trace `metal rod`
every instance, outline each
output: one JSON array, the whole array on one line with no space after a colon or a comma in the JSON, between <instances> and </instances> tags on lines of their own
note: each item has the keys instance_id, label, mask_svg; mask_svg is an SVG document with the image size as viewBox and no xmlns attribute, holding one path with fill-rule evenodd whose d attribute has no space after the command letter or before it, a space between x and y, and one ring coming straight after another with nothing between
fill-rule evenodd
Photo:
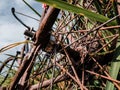
<instances>
[{"instance_id":1,"label":"metal rod","mask_svg":"<svg viewBox=\"0 0 120 90\"><path fill-rule=\"evenodd\" d=\"M23 23L15 14L15 8L13 8L15 7L11 8L11 11L13 15L21 24L27 28L28 28L29 31L30 29L30 27Z\"/></svg>"}]
</instances>

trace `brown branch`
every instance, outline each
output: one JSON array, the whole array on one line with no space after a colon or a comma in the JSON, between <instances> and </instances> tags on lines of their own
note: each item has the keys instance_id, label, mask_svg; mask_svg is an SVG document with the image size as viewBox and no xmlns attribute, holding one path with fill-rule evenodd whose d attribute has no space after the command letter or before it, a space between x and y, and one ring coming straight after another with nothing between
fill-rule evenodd
<instances>
[{"instance_id":1,"label":"brown branch","mask_svg":"<svg viewBox=\"0 0 120 90\"><path fill-rule=\"evenodd\" d=\"M46 39L50 37L46 37L50 35L49 34L56 19L58 15L60 10L53 7L49 7L49 8L46 14L42 20L38 30L35 35L34 39L35 43L36 46L42 43L45 43L43 44L48 43L48 39L46 42L45 37Z\"/></svg>"},{"instance_id":2,"label":"brown branch","mask_svg":"<svg viewBox=\"0 0 120 90\"><path fill-rule=\"evenodd\" d=\"M116 80L106 76L93 72L94 71L84 70L89 73L100 77L111 81L116 83L120 84L120 81Z\"/></svg>"},{"instance_id":3,"label":"brown branch","mask_svg":"<svg viewBox=\"0 0 120 90\"><path fill-rule=\"evenodd\" d=\"M103 70L103 71L110 79L111 77L104 69L95 59L96 58L92 57L92 60L98 65L101 70ZM114 82L113 82L115 86L116 86L118 90L120 90L120 88L118 84Z\"/></svg>"},{"instance_id":4,"label":"brown branch","mask_svg":"<svg viewBox=\"0 0 120 90\"><path fill-rule=\"evenodd\" d=\"M15 90L16 87L20 79L29 65L33 57L34 53L34 52L36 49L36 47L34 46L31 53L26 55L23 60L23 62L18 70L18 71L15 76L13 81L10 86L10 89L8 90Z\"/></svg>"},{"instance_id":5,"label":"brown branch","mask_svg":"<svg viewBox=\"0 0 120 90\"><path fill-rule=\"evenodd\" d=\"M75 77L78 82L78 86L79 85L81 90L85 90L82 88L84 87L81 82L79 78L78 77L77 73L74 67L75 67L71 61L71 60L66 50L64 48L64 51L69 62L74 73ZM87 90L87 88L84 89Z\"/></svg>"},{"instance_id":6,"label":"brown branch","mask_svg":"<svg viewBox=\"0 0 120 90\"><path fill-rule=\"evenodd\" d=\"M93 53L97 53L105 47L110 43L118 38L119 35L117 33L116 36L112 38L109 42L105 44L99 49L95 52Z\"/></svg>"},{"instance_id":7,"label":"brown branch","mask_svg":"<svg viewBox=\"0 0 120 90\"><path fill-rule=\"evenodd\" d=\"M55 21L60 10L52 7L50 7L47 12L45 16L41 22L38 30L35 35L34 39L35 43L35 46L33 46L31 53L29 53L25 56L24 61L18 70L18 72L17 72L13 81L11 84L10 89L8 90L15 90L15 87L16 89L18 83L20 79L23 75L26 70L29 71L25 73L27 73L26 78L30 77L29 76L29 72L30 73L34 63L36 57L40 49L43 49L47 44L50 38L49 35L49 33Z\"/></svg>"},{"instance_id":8,"label":"brown branch","mask_svg":"<svg viewBox=\"0 0 120 90\"><path fill-rule=\"evenodd\" d=\"M50 79L43 82L39 84L37 84L30 86L29 90L37 90L39 87L40 85L41 87L42 88L49 86L51 84L51 80L53 80L53 83L57 83L65 80L68 78L65 74L61 75L60 75L55 78ZM42 85L41 86L41 84L42 84Z\"/></svg>"},{"instance_id":9,"label":"brown branch","mask_svg":"<svg viewBox=\"0 0 120 90\"><path fill-rule=\"evenodd\" d=\"M75 41L68 45L63 48L65 48L69 47L73 44L79 40L80 40L88 35L93 32L98 30L105 25L114 20L118 17L120 16L120 15L116 15L116 16L103 23L95 28L94 27L91 31L90 29L89 32L77 39Z\"/></svg>"},{"instance_id":10,"label":"brown branch","mask_svg":"<svg viewBox=\"0 0 120 90\"><path fill-rule=\"evenodd\" d=\"M73 30L69 32L57 32L60 34L73 33L86 33L90 31L91 30L81 30L75 31ZM115 25L117 26L112 26L102 27L99 29L100 31L105 30L117 29L120 28L120 25Z\"/></svg>"}]
</instances>

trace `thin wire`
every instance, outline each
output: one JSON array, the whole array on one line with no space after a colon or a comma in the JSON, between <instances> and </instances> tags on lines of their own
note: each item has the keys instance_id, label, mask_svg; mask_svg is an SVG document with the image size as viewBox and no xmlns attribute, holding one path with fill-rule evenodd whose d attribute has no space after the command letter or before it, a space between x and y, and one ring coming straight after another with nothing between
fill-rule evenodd
<instances>
[{"instance_id":1,"label":"thin wire","mask_svg":"<svg viewBox=\"0 0 120 90\"><path fill-rule=\"evenodd\" d=\"M30 16L19 12L14 12L16 13L29 18L33 19L39 22L40 20Z\"/></svg>"}]
</instances>

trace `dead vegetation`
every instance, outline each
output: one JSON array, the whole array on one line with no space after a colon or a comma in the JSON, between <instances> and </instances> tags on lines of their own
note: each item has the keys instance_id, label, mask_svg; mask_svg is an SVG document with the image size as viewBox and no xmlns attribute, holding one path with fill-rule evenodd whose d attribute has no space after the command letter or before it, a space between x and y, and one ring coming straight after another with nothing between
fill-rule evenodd
<instances>
[{"instance_id":1,"label":"dead vegetation","mask_svg":"<svg viewBox=\"0 0 120 90\"><path fill-rule=\"evenodd\" d=\"M105 90L107 80L111 81L115 86L119 90L120 90L120 81L112 78L109 73L110 63L113 59L114 53L116 50L116 44L118 43L119 37L118 31L120 26L118 21L118 25L114 26L109 26L108 23L114 20L119 20L119 15L114 15L110 14L113 10L113 2L105 0L81 0L81 2L77 0L68 0L68 2L77 6L85 8L101 14L106 15L111 19L103 23L97 22L90 19L81 15L75 14L71 12L66 11L57 9L52 7L49 7L42 20L40 20L40 24L38 29L36 32L31 29L25 32L26 37L26 41L24 44L22 49L14 56L3 62L0 68L1 75L5 76L1 83L1 87L5 88L9 88L9 90L40 90L40 89L44 90L48 89L49 90L79 90L77 89L84 90ZM97 10L100 9L96 7L97 3L99 3L101 7L101 12ZM4 84L8 79L10 83L4 87ZM4 67L7 67L7 73L2 71L4 71ZM5 49L2 47L1 52ZM107 1L105 2L102 1Z\"/></svg>"}]
</instances>

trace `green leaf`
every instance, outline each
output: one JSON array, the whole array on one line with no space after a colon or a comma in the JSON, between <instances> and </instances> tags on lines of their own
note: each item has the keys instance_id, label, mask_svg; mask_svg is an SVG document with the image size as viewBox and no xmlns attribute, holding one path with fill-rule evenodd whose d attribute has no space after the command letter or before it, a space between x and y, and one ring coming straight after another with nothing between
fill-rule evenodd
<instances>
[{"instance_id":1,"label":"green leaf","mask_svg":"<svg viewBox=\"0 0 120 90\"><path fill-rule=\"evenodd\" d=\"M90 19L98 21L102 23L106 22L106 21L110 19L100 14L98 14L94 12L90 11L86 9L81 8L73 5L61 0L35 0L43 3L45 3L54 7L65 10L78 14L88 17ZM113 21L108 24L110 25L116 25L116 21Z\"/></svg>"},{"instance_id":2,"label":"green leaf","mask_svg":"<svg viewBox=\"0 0 120 90\"><path fill-rule=\"evenodd\" d=\"M116 79L118 75L120 68L120 42L119 45L118 45L114 54L113 61L111 64L110 75L113 79ZM112 82L108 81L107 80L106 89L107 90L114 90L114 84Z\"/></svg>"}]
</instances>

